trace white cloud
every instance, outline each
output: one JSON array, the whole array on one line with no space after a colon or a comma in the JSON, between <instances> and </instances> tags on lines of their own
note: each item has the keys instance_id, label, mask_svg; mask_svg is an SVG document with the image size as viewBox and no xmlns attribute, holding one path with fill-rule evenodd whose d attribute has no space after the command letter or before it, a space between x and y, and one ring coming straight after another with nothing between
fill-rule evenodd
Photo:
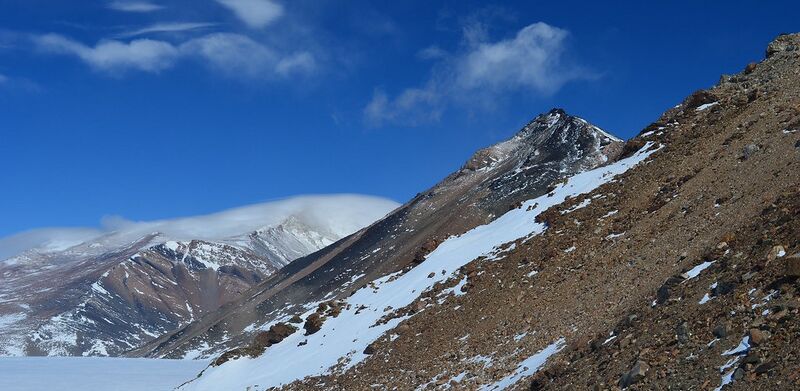
<instances>
[{"instance_id":1,"label":"white cloud","mask_svg":"<svg viewBox=\"0 0 800 391\"><path fill-rule=\"evenodd\" d=\"M479 43L457 61L456 68L457 81L460 88L471 90L487 88L494 90L502 90L528 88L547 94L555 92L566 82L581 76L576 70L562 64L563 43L568 34L566 30L561 29L540 22L528 26L519 31L514 38L493 43Z\"/></svg>"},{"instance_id":2,"label":"white cloud","mask_svg":"<svg viewBox=\"0 0 800 391\"><path fill-rule=\"evenodd\" d=\"M285 78L314 71L316 67L315 58L311 53L304 51L289 53L282 53L246 36L232 33L213 33L176 44L161 40L145 39L134 39L129 41L115 40L103 40L92 47L60 35L50 34L35 37L34 41L39 49L46 52L75 56L93 68L107 73L118 74L133 70L156 73L172 67L180 60L186 58L198 58L214 69L230 77L268 80L276 78Z\"/></svg>"},{"instance_id":3,"label":"white cloud","mask_svg":"<svg viewBox=\"0 0 800 391\"><path fill-rule=\"evenodd\" d=\"M280 18L284 14L283 6L271 0L216 0L217 2L231 10L236 16L250 28L263 28Z\"/></svg>"},{"instance_id":4,"label":"white cloud","mask_svg":"<svg viewBox=\"0 0 800 391\"><path fill-rule=\"evenodd\" d=\"M183 22L169 22L167 23L159 23L135 30L129 31L119 35L121 37L130 37L147 34L156 33L181 32L202 29L215 26L215 23L205 23Z\"/></svg>"},{"instance_id":5,"label":"white cloud","mask_svg":"<svg viewBox=\"0 0 800 391\"><path fill-rule=\"evenodd\" d=\"M2 84L8 81L8 77L2 74L0 74L0 84Z\"/></svg>"},{"instance_id":6,"label":"white cloud","mask_svg":"<svg viewBox=\"0 0 800 391\"><path fill-rule=\"evenodd\" d=\"M97 243L104 248L110 248L131 242L153 232L160 232L163 240L189 240L193 239L220 240L249 233L260 228L274 226L292 216L314 228L326 230L339 236L345 236L379 219L400 205L394 201L379 197L349 194L301 196L231 209L212 214L172 219L141 222L136 222L117 217L104 218L102 222L103 228L46 228L27 231L0 239L0 261L32 249L43 252L60 251L87 242Z\"/></svg>"},{"instance_id":7,"label":"white cloud","mask_svg":"<svg viewBox=\"0 0 800 391\"><path fill-rule=\"evenodd\" d=\"M118 1L113 1L108 4L108 8L113 10L125 12L137 12L141 13L157 11L163 9L163 6L146 1L122 0L116 0Z\"/></svg>"},{"instance_id":8,"label":"white cloud","mask_svg":"<svg viewBox=\"0 0 800 391\"><path fill-rule=\"evenodd\" d=\"M243 77L259 79L266 79L278 76L285 77L295 73L312 71L314 67L314 58L309 52L302 52L283 55L270 48L243 35L228 33L216 33L189 41L181 46L182 50L187 54L201 57L214 68L232 77Z\"/></svg>"},{"instance_id":9,"label":"white cloud","mask_svg":"<svg viewBox=\"0 0 800 391\"><path fill-rule=\"evenodd\" d=\"M57 34L48 34L33 38L39 49L50 52L76 56L96 70L115 73L131 70L137 70L149 72L158 72L171 67L180 55L178 49L168 42L146 39L138 39L127 42L112 40L104 40L92 47Z\"/></svg>"},{"instance_id":10,"label":"white cloud","mask_svg":"<svg viewBox=\"0 0 800 391\"><path fill-rule=\"evenodd\" d=\"M590 73L562 59L565 49L564 42L568 35L568 31L539 22L526 26L509 39L490 42L487 37L486 29L480 25L471 25L464 28L465 50L452 55L445 55L444 51L434 46L419 52L421 58L441 58L434 66L429 79L422 87L407 88L393 98L377 92L364 110L365 119L369 125L379 126L387 122L393 122L415 125L421 122L437 120L448 104L491 104L505 93L522 91L549 95L555 93L567 82L590 77Z\"/></svg>"}]
</instances>

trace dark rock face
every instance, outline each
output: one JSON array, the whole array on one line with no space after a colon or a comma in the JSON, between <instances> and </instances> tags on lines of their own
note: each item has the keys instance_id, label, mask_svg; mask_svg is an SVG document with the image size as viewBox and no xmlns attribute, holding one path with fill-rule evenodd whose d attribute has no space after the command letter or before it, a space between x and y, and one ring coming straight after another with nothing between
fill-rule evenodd
<instances>
[{"instance_id":1,"label":"dark rock face","mask_svg":"<svg viewBox=\"0 0 800 391\"><path fill-rule=\"evenodd\" d=\"M132 352L133 356L182 357L186 352L208 344L214 352L246 343L250 337L244 331L249 325L269 323L281 311L301 312L291 309L306 302L319 301L326 297L343 298L372 279L422 263L427 255L444 239L490 221L524 200L545 194L548 187L557 179L613 161L620 153L624 143L582 119L566 114L563 110L555 109L537 117L510 139L477 152L457 171L432 188L418 195L401 208L369 227L321 251L292 263L251 291L248 298L186 328L165 336ZM309 324L311 333L316 330L316 318ZM222 339L223 335L236 336L232 339Z\"/></svg>"}]
</instances>

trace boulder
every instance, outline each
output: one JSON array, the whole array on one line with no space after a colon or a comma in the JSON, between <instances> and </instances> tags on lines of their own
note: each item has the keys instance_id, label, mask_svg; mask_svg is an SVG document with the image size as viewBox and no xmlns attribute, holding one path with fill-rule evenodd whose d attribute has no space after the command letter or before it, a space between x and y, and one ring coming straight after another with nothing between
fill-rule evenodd
<instances>
[{"instance_id":1,"label":"boulder","mask_svg":"<svg viewBox=\"0 0 800 391\"><path fill-rule=\"evenodd\" d=\"M324 322L324 318L320 314L315 312L308 316L303 327L306 332L306 335L310 335L315 333L320 330L322 325Z\"/></svg>"},{"instance_id":2,"label":"boulder","mask_svg":"<svg viewBox=\"0 0 800 391\"><path fill-rule=\"evenodd\" d=\"M634 365L631 370L622 377L620 381L620 385L622 388L626 388L642 380L647 374L650 368L646 362L642 361L637 361Z\"/></svg>"},{"instance_id":3,"label":"boulder","mask_svg":"<svg viewBox=\"0 0 800 391\"><path fill-rule=\"evenodd\" d=\"M794 278L800 277L800 253L787 257L786 256L785 263L785 273L787 277L796 277Z\"/></svg>"}]
</instances>

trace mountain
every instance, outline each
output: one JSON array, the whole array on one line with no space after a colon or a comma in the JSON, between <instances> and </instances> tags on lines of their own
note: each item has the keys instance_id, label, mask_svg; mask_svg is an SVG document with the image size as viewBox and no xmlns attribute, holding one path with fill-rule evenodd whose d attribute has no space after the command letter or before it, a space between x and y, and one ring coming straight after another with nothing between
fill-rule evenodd
<instances>
[{"instance_id":1,"label":"mountain","mask_svg":"<svg viewBox=\"0 0 800 391\"><path fill-rule=\"evenodd\" d=\"M799 389L797 358L800 353L800 219L800 34L780 36L768 46L766 58L706 90L699 90L665 113L614 154L602 154L595 147L581 154L595 161L560 173L522 169L527 159L494 147L475 155L473 163L373 225L317 253L299 259L255 287L232 304L146 346L150 355L180 356L202 344L231 348L181 390L262 390L277 386L292 390L448 389L512 390L567 389ZM534 120L531 133L546 132L547 124L578 123L558 111ZM403 248L399 237L414 244ZM245 326L262 333L241 332Z\"/></svg>"},{"instance_id":2,"label":"mountain","mask_svg":"<svg viewBox=\"0 0 800 391\"><path fill-rule=\"evenodd\" d=\"M555 181L585 170L606 164L622 152L622 141L580 118L569 115L558 108L537 117L510 139L477 152L456 172L377 222L318 252L298 259L254 287L238 300L178 330L160 337L131 352L132 356L181 357L211 357L229 349L248 344L254 336L276 322L307 312L308 306L343 298L374 279L413 267L441 242L449 237L462 234L519 206L525 200L548 193Z\"/></svg>"},{"instance_id":3,"label":"mountain","mask_svg":"<svg viewBox=\"0 0 800 391\"><path fill-rule=\"evenodd\" d=\"M291 261L327 246L381 217L397 206L393 202L373 197L344 195L296 198L232 210L213 215L150 223L135 223L63 249L53 245L59 238L48 239L43 247L30 250L0 263L0 355L69 355L114 356L188 323L236 299L244 291L271 276Z\"/></svg>"}]
</instances>

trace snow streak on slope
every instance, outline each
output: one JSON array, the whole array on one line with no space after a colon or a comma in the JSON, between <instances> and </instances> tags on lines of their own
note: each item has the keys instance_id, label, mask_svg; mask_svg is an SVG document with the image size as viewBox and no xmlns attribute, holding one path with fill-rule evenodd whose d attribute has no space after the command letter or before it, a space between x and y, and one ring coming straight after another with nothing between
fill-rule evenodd
<instances>
[{"instance_id":1,"label":"snow streak on slope","mask_svg":"<svg viewBox=\"0 0 800 391\"><path fill-rule=\"evenodd\" d=\"M325 374L335 366L337 370L346 370L368 357L362 352L371 343L406 319L398 316L382 324L378 321L393 310L407 306L433 285L450 277L462 266L481 256L491 254L497 246L531 235L538 235L546 229L546 225L535 222L535 217L549 208L577 195L590 192L648 157L656 150L650 150L650 142L634 155L604 167L574 175L550 194L527 201L519 208L510 211L489 224L477 227L458 237L451 237L430 253L422 264L399 276L386 276L375 281L373 285L355 292L347 301L347 306L338 317L327 319L320 331L309 336L297 332L278 344L268 348L262 356L255 358L241 358L207 370L199 378L185 386L185 390L238 390L251 389L260 390L289 383L306 377ZM432 278L428 277L431 272L436 272ZM305 339L307 344L298 346Z\"/></svg>"}]
</instances>

